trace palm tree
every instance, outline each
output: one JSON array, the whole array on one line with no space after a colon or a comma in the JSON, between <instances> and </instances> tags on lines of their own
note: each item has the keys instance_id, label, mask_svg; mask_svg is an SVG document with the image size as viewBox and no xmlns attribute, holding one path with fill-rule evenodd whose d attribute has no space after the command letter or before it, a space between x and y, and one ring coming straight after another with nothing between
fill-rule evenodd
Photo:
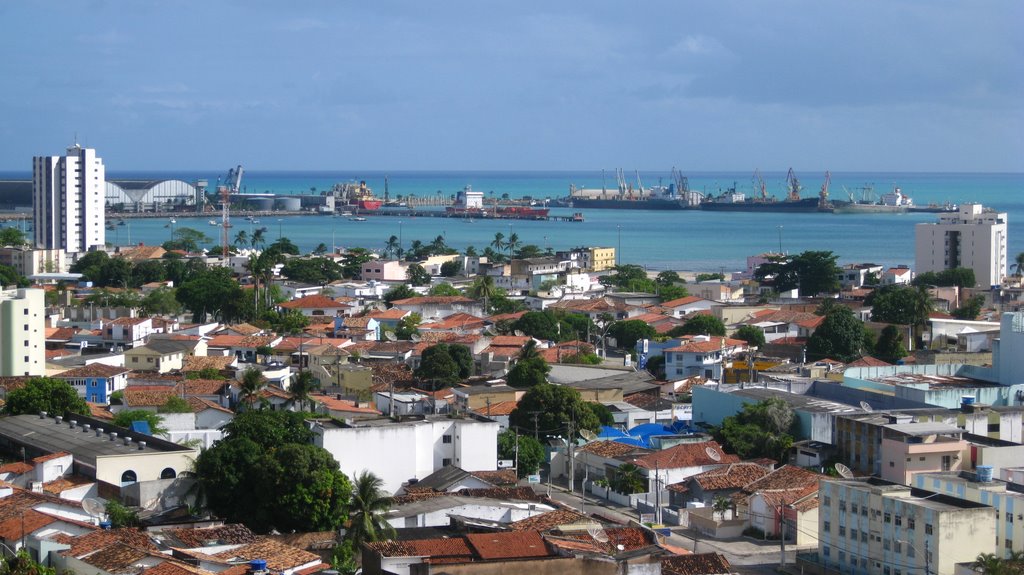
<instances>
[{"instance_id":1,"label":"palm tree","mask_svg":"<svg viewBox=\"0 0 1024 575\"><path fill-rule=\"evenodd\" d=\"M644 491L643 480L639 467L632 463L626 463L619 466L616 472L613 484L613 489L619 493L627 495Z\"/></svg>"},{"instance_id":2,"label":"palm tree","mask_svg":"<svg viewBox=\"0 0 1024 575\"><path fill-rule=\"evenodd\" d=\"M477 278L474 282L470 289L471 296L476 299L483 299L484 305L484 314L488 313L489 308L488 301L495 293L496 288L493 276L484 275Z\"/></svg>"},{"instance_id":3,"label":"palm tree","mask_svg":"<svg viewBox=\"0 0 1024 575\"><path fill-rule=\"evenodd\" d=\"M253 366L251 366L244 371L241 383L241 390L239 396L240 401L248 404L248 408L251 410L260 393L267 385L267 381L263 376L261 370Z\"/></svg>"},{"instance_id":4,"label":"palm tree","mask_svg":"<svg viewBox=\"0 0 1024 575\"><path fill-rule=\"evenodd\" d=\"M490 245L497 251L501 252L500 251L504 249L505 245L504 239L505 237L503 233L497 232L494 238Z\"/></svg>"},{"instance_id":5,"label":"palm tree","mask_svg":"<svg viewBox=\"0 0 1024 575\"><path fill-rule=\"evenodd\" d=\"M443 235L439 235L431 242L430 247L431 251L435 254L442 254L447 248L445 239Z\"/></svg>"},{"instance_id":6,"label":"palm tree","mask_svg":"<svg viewBox=\"0 0 1024 575\"><path fill-rule=\"evenodd\" d=\"M505 243L506 248L507 247L510 259L512 256L514 251L518 250L519 247L521 247L522 243L517 233L512 232Z\"/></svg>"},{"instance_id":7,"label":"palm tree","mask_svg":"<svg viewBox=\"0 0 1024 575\"><path fill-rule=\"evenodd\" d=\"M317 387L317 382L312 373L306 369L298 373L295 380L291 385L289 389L293 397L293 400L298 403L300 410L305 406L307 401L310 401L310 392L314 391Z\"/></svg>"},{"instance_id":8,"label":"palm tree","mask_svg":"<svg viewBox=\"0 0 1024 575\"><path fill-rule=\"evenodd\" d=\"M236 247L240 246L244 246L249 244L249 238L247 232L244 230L240 230L236 235L233 243Z\"/></svg>"},{"instance_id":9,"label":"palm tree","mask_svg":"<svg viewBox=\"0 0 1024 575\"><path fill-rule=\"evenodd\" d=\"M975 569L986 575L1004 575L1010 573L1009 568L1004 559L999 557L993 553L980 553L976 558L973 565Z\"/></svg>"},{"instance_id":10,"label":"palm tree","mask_svg":"<svg viewBox=\"0 0 1024 575\"><path fill-rule=\"evenodd\" d=\"M266 244L264 233L264 228L259 228L253 232L250 238L250 244L253 249L261 249Z\"/></svg>"},{"instance_id":11,"label":"palm tree","mask_svg":"<svg viewBox=\"0 0 1024 575\"><path fill-rule=\"evenodd\" d=\"M527 361L541 356L537 348L536 340L530 339L522 348L518 356L518 361Z\"/></svg>"},{"instance_id":12,"label":"palm tree","mask_svg":"<svg viewBox=\"0 0 1024 575\"><path fill-rule=\"evenodd\" d=\"M731 508L731 502L726 496L719 495L714 498L712 507L714 512L719 514L720 519L724 520L724 513Z\"/></svg>"},{"instance_id":13,"label":"palm tree","mask_svg":"<svg viewBox=\"0 0 1024 575\"><path fill-rule=\"evenodd\" d=\"M394 538L395 534L393 527L383 519L383 514L389 511L394 499L387 495L383 489L383 480L371 472L363 470L355 479L353 483L349 512L350 526L346 534L347 538L352 541L353 548L358 549L363 542L370 542L388 538Z\"/></svg>"},{"instance_id":14,"label":"palm tree","mask_svg":"<svg viewBox=\"0 0 1024 575\"><path fill-rule=\"evenodd\" d=\"M1015 271L1014 273L1015 277L1021 277L1024 273L1024 251L1016 255L1014 267Z\"/></svg>"},{"instance_id":15,"label":"palm tree","mask_svg":"<svg viewBox=\"0 0 1024 575\"><path fill-rule=\"evenodd\" d=\"M396 255L400 256L400 250L399 239L396 235L391 235L386 242L384 250L384 255L390 258Z\"/></svg>"}]
</instances>

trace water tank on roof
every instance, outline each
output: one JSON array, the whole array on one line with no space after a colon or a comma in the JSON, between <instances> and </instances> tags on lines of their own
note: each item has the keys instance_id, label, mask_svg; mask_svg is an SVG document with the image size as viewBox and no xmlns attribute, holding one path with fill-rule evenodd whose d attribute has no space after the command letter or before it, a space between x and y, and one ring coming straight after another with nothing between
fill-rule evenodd
<instances>
[{"instance_id":1,"label":"water tank on roof","mask_svg":"<svg viewBox=\"0 0 1024 575\"><path fill-rule=\"evenodd\" d=\"M961 401L963 405L971 405L975 404L975 397L973 396L964 395L963 397L962 395Z\"/></svg>"},{"instance_id":2,"label":"water tank on roof","mask_svg":"<svg viewBox=\"0 0 1024 575\"><path fill-rule=\"evenodd\" d=\"M979 482L991 482L993 478L993 467L989 465L980 465L976 467L977 474Z\"/></svg>"}]
</instances>

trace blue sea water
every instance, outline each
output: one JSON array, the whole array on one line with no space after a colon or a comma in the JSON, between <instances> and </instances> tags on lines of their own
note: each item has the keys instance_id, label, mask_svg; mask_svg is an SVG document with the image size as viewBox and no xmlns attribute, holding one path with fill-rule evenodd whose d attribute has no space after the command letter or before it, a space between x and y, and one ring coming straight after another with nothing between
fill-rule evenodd
<instances>
[{"instance_id":1,"label":"blue sea water","mask_svg":"<svg viewBox=\"0 0 1024 575\"><path fill-rule=\"evenodd\" d=\"M400 236L405 246L417 239L426 243L441 235L449 245L461 250L470 245L482 251L498 233L516 233L524 243L557 249L583 245L600 245L620 248L620 262L640 264L654 270L734 271L744 269L746 256L780 249L793 254L808 250L832 250L842 263L872 262L884 265L914 265L914 224L935 221L937 214L847 214L613 210L587 209L584 223L476 220L472 224L460 219L369 216L364 223L317 215L264 218L258 227L266 227L269 238L288 237L304 250L312 250L319 244L380 250L390 235ZM365 180L378 196L383 196L386 174L390 196L450 195L468 185L491 196L554 198L566 195L570 185L599 188L603 185L601 170L585 172L345 172L245 172L242 191L293 194L318 193L339 182ZM832 199L844 199L870 184L878 196L898 186L918 204L978 202L1008 214L1010 257L1024 251L1024 173L997 174L961 173L832 173L830 189ZM108 234L108 241L120 244L144 242L151 245L166 240L171 232L163 219L132 220ZM739 191L752 195L754 188L751 173L693 173L687 173L691 189L714 193L735 185ZM110 172L108 178L176 178L188 181L206 177L213 186L218 174L193 172ZM189 226L209 234L213 245L219 241L219 229L208 225L209 218L177 217L177 226ZM769 194L783 197L786 172L763 173ZM824 174L800 174L805 196L816 195L824 179ZM645 186L670 182L670 172L640 172L639 178ZM253 228L250 223L237 218L232 234ZM552 215L568 215L579 210L552 208ZM614 173L609 171L604 182L614 189ZM626 174L628 181L636 186L637 174Z\"/></svg>"}]
</instances>

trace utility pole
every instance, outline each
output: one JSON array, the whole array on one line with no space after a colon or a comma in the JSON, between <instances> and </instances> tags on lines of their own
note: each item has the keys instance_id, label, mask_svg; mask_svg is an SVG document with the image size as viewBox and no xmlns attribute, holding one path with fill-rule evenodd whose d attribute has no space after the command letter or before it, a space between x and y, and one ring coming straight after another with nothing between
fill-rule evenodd
<instances>
[{"instance_id":1,"label":"utility pole","mask_svg":"<svg viewBox=\"0 0 1024 575\"><path fill-rule=\"evenodd\" d=\"M931 565L931 553L929 549L929 541L926 539L924 544L925 548L925 564L926 562L925 571L925 575L931 575L930 563Z\"/></svg>"},{"instance_id":2,"label":"utility pole","mask_svg":"<svg viewBox=\"0 0 1024 575\"><path fill-rule=\"evenodd\" d=\"M535 440L539 441L539 424L538 420L539 414L544 413L541 411L533 411L529 413L533 416L535 427Z\"/></svg>"},{"instance_id":3,"label":"utility pole","mask_svg":"<svg viewBox=\"0 0 1024 575\"><path fill-rule=\"evenodd\" d=\"M569 489L570 493L574 493L574 465L573 456L574 452L573 448L574 444L573 437L573 432L574 422L571 418L569 421L564 422L567 426L567 454L569 462Z\"/></svg>"},{"instance_id":4,"label":"utility pole","mask_svg":"<svg viewBox=\"0 0 1024 575\"><path fill-rule=\"evenodd\" d=\"M515 439L515 448L514 452L515 454L514 467L517 478L518 478L518 467L519 445L519 434L514 431Z\"/></svg>"},{"instance_id":5,"label":"utility pole","mask_svg":"<svg viewBox=\"0 0 1024 575\"><path fill-rule=\"evenodd\" d=\"M785 548L786 526L786 520L784 510L784 505L780 505L778 509L780 518L780 567L785 567L786 563Z\"/></svg>"}]
</instances>

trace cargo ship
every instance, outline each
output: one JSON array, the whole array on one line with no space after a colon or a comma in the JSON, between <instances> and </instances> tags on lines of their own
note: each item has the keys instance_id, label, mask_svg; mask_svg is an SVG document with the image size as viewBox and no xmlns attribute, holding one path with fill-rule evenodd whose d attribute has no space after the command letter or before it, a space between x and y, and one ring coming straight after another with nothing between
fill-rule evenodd
<instances>
[{"instance_id":1,"label":"cargo ship","mask_svg":"<svg viewBox=\"0 0 1024 575\"><path fill-rule=\"evenodd\" d=\"M854 193L847 190L849 201L833 201L834 213L840 214L905 213L914 207L912 198L902 193L900 188L894 187L893 191L883 195L879 198L875 199L873 186L868 184L861 188L861 195L859 199L855 198Z\"/></svg>"},{"instance_id":2,"label":"cargo ship","mask_svg":"<svg viewBox=\"0 0 1024 575\"><path fill-rule=\"evenodd\" d=\"M690 191L686 178L672 168L672 181L668 186L658 185L644 188L637 172L637 185L626 182L621 169L616 171L617 187L613 190L604 185L599 189L581 188L571 184L569 195L556 201L556 205L575 208L617 209L662 210L673 210L696 209L700 204L702 197L700 193Z\"/></svg>"},{"instance_id":3,"label":"cargo ship","mask_svg":"<svg viewBox=\"0 0 1024 575\"><path fill-rule=\"evenodd\" d=\"M494 206L489 208L484 205L484 192L476 192L472 190L471 186L467 186L456 194L455 203L451 206L446 207L445 214L450 217L475 218L524 219L547 220L549 215L549 209L545 207L523 206Z\"/></svg>"},{"instance_id":4,"label":"cargo ship","mask_svg":"<svg viewBox=\"0 0 1024 575\"><path fill-rule=\"evenodd\" d=\"M367 186L365 181L360 181L358 184L354 182L347 182L334 185L331 192L335 199L335 210L355 209L365 211L374 211L380 209L384 201L374 196L372 190Z\"/></svg>"},{"instance_id":5,"label":"cargo ship","mask_svg":"<svg viewBox=\"0 0 1024 575\"><path fill-rule=\"evenodd\" d=\"M791 167L787 175L787 195L783 200L779 200L773 196L768 195L764 180L755 171L755 178L760 194L756 197L748 198L745 194L737 191L735 185L724 193L707 199L700 204L700 209L707 211L754 211L777 212L833 212L833 205L829 198L830 173L826 172L826 178L818 197L801 197L800 193L802 188Z\"/></svg>"}]
</instances>

